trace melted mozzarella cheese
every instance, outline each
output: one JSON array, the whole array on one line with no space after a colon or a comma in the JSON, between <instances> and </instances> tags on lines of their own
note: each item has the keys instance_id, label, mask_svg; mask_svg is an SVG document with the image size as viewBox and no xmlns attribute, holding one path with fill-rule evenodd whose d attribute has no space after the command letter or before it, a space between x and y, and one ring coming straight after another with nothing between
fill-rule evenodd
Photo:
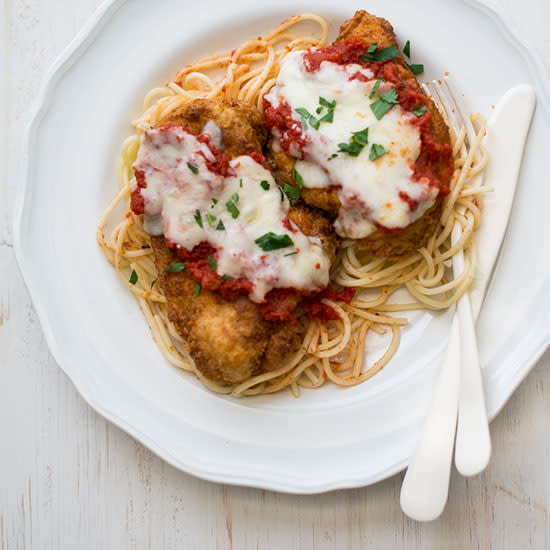
<instances>
[{"instance_id":1,"label":"melted mozzarella cheese","mask_svg":"<svg viewBox=\"0 0 550 550\"><path fill-rule=\"evenodd\" d=\"M298 158L296 169L303 178L304 186L310 188L336 187L341 205L334 229L342 236L350 238L363 238L375 231L378 224L387 228L404 228L420 217L434 204L438 191L421 181L412 181L414 164L420 153L421 146L419 130L409 122L414 115L406 112L396 104L378 121L370 106L377 98L377 92L372 99L369 96L376 82L371 71L357 64L341 65L326 61L321 63L319 70L312 72L307 71L303 62L303 52L291 52L283 59L276 84L265 97L276 109L283 101L290 106L293 119L297 122L302 120L296 109L305 108L310 113L320 118L327 112L326 108L316 115L322 97L329 102L336 101L332 122L321 122L317 130L309 125L303 131L307 141L301 152L290 146L290 153ZM341 143L349 143L355 132L360 132L368 128L368 143L356 157L338 151ZM382 145L389 152L374 160L369 159L372 144ZM400 193L419 203L413 212ZM378 88L379 95L387 92L392 86L381 81Z\"/></svg>"},{"instance_id":2,"label":"melted mozzarella cheese","mask_svg":"<svg viewBox=\"0 0 550 550\"><path fill-rule=\"evenodd\" d=\"M270 172L249 156L241 156L231 160L227 177L210 172L205 159L213 160L213 155L209 148L181 127L148 130L144 135L134 168L144 173L146 185L141 191L145 201L145 226L152 229L155 234L164 234L167 239L188 250L205 241L218 250L216 273L236 278L245 277L254 283L250 298L260 303L272 288L294 288L306 291L318 290L328 285L330 262L327 254L323 249L319 238L305 236L294 223L287 219L290 204L287 198L281 193ZM292 240L293 246L271 251L263 251L255 240L269 232L279 235L287 234ZM237 217L233 218L232 209L226 205L229 201L240 211ZM269 189L262 188L260 182L267 182ZM220 221L226 229L216 230ZM197 221L199 214L201 226Z\"/></svg>"}]
</instances>

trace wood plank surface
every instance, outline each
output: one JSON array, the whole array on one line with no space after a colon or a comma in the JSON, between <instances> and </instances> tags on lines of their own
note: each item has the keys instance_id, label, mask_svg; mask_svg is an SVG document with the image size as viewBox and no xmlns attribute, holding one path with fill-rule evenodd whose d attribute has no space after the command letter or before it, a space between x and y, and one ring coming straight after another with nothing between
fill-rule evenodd
<instances>
[{"instance_id":1,"label":"wood plank surface","mask_svg":"<svg viewBox=\"0 0 550 550\"><path fill-rule=\"evenodd\" d=\"M40 87L45 71L100 4L100 0L0 0L0 163L0 549L214 549L356 549L360 548L431 549L550 549L550 353L546 353L491 426L494 448L492 463L483 475L468 480L453 474L449 504L441 519L425 525L407 519L399 509L401 474L369 488L336 492L318 496L294 496L205 482L174 469L96 413L86 404L49 354L38 321L15 261L11 233L13 201L21 177L17 160L28 110ZM541 54L550 71L550 4L549 0L499 1L501 10Z\"/></svg>"}]
</instances>

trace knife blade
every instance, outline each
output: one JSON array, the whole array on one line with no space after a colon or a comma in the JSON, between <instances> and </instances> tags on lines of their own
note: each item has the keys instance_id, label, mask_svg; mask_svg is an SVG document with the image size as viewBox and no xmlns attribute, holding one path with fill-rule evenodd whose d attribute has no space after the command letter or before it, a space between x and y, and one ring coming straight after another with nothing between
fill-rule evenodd
<instances>
[{"instance_id":1,"label":"knife blade","mask_svg":"<svg viewBox=\"0 0 550 550\"><path fill-rule=\"evenodd\" d=\"M502 243L510 214L517 184L523 154L536 102L535 90L530 86L523 83L507 91L497 105L487 124L487 134L484 144L488 154L488 163L485 170L485 185L493 187L495 192L484 194L482 206L482 220L476 236L477 250L477 263L475 276L469 289L470 300L474 321L478 318Z\"/></svg>"}]
</instances>

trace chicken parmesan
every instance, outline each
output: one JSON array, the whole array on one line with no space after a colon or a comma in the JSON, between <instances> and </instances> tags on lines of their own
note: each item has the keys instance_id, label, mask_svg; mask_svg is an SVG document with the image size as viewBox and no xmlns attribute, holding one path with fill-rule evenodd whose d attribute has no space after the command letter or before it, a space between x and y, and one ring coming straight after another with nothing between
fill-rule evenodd
<instances>
[{"instance_id":1,"label":"chicken parmesan","mask_svg":"<svg viewBox=\"0 0 550 550\"><path fill-rule=\"evenodd\" d=\"M474 270L473 233L479 221L481 190L473 182L487 161L480 142L485 132L484 118L476 116L476 139L465 139L465 132L451 136L442 116L415 80L423 66L412 63L410 41L400 45L389 22L360 10L343 24L335 41L329 45L329 25L316 14L293 15L266 35L253 38L225 53L212 55L183 67L171 83L148 92L143 113L134 121L135 133L123 143L119 172L119 192L103 214L97 230L98 243L128 289L134 294L162 353L173 366L193 373L212 391L240 396L272 393L288 387L297 396L302 388L318 388L328 381L346 387L364 382L385 366L398 348L401 327L407 323L406 311L414 309L444 309L455 303L469 287ZM445 263L456 254L464 254L465 273L449 280ZM380 351L365 360L367 336L381 340ZM294 34L304 21L318 25L319 34ZM458 219L463 231L458 245L452 246L449 234ZM122 202L126 208L106 239L104 232ZM394 292L406 288L409 299L396 299Z\"/></svg>"},{"instance_id":2,"label":"chicken parmesan","mask_svg":"<svg viewBox=\"0 0 550 550\"><path fill-rule=\"evenodd\" d=\"M401 254L424 245L440 216L443 197L449 193L453 166L453 157L448 130L434 105L422 92L411 70L400 56L393 30L387 21L359 11L342 29L337 40L328 47L288 53L282 61L276 84L263 98L266 123L273 136L270 145L271 164L280 178L292 185L292 170L299 171L303 181L303 200L335 215L334 228L341 237L361 240L361 246L379 254ZM396 237L409 227L407 234Z\"/></svg>"}]
</instances>

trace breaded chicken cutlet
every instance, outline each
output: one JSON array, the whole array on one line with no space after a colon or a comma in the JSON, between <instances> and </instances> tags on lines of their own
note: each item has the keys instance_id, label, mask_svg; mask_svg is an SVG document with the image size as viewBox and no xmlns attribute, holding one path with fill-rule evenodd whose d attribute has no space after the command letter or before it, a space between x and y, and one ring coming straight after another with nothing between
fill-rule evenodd
<instances>
[{"instance_id":1,"label":"breaded chicken cutlet","mask_svg":"<svg viewBox=\"0 0 550 550\"><path fill-rule=\"evenodd\" d=\"M198 290L196 279L185 269L175 273L170 267L181 260L174 250L169 249L164 236L158 235L151 238L160 287L167 301L168 316L179 334L185 339L188 353L201 373L210 380L224 384L237 384L257 374L278 368L299 347L302 335L301 324L266 320L262 314L260 305L243 294L228 300L217 292L203 288ZM198 135L210 128L213 144L229 158L245 155L260 154L266 138L266 132L261 115L254 107L237 101L199 99L186 104L162 124L183 125L189 132ZM319 237L332 262L335 256L337 241L329 222L321 211L305 205L295 205L289 209L288 217L305 235Z\"/></svg>"}]
</instances>

